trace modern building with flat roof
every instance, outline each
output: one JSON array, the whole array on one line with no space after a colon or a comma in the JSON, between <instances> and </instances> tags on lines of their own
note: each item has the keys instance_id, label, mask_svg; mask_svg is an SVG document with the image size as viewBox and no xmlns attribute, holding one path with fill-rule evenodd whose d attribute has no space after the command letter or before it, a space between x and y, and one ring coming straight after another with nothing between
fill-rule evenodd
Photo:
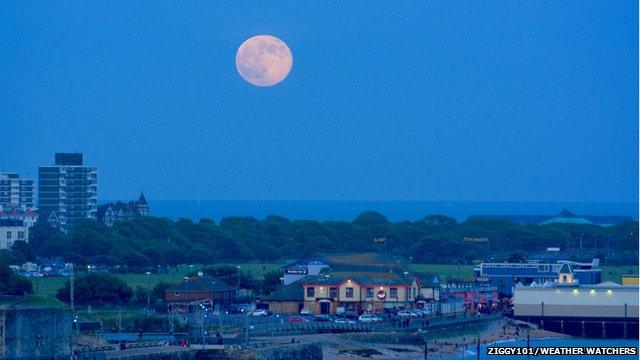
<instances>
[{"instance_id":1,"label":"modern building with flat roof","mask_svg":"<svg viewBox=\"0 0 640 360\"><path fill-rule=\"evenodd\" d=\"M55 165L39 167L38 186L38 206L40 215L52 225L58 227L64 231L68 231L76 220L87 218L96 218L97 210L97 168L83 165L83 153L55 153Z\"/></svg>"},{"instance_id":2,"label":"modern building with flat roof","mask_svg":"<svg viewBox=\"0 0 640 360\"><path fill-rule=\"evenodd\" d=\"M578 284L568 264L563 264L556 280L552 283L540 284L534 283L528 286L519 283L514 287L513 302L514 318L539 324L542 328L583 337L638 337L639 297L639 287L635 285L622 285L612 282L584 285Z\"/></svg>"},{"instance_id":3,"label":"modern building with flat roof","mask_svg":"<svg viewBox=\"0 0 640 360\"><path fill-rule=\"evenodd\" d=\"M561 260L556 263L483 263L477 268L474 271L476 278L486 279L497 288L498 292L507 296L511 296L513 287L518 283L528 285L535 282L537 284L552 283L558 278L558 274L564 263L571 267L575 278L580 284L596 284L601 282L601 269L596 268L599 264L599 260L595 259L590 263L583 263Z\"/></svg>"},{"instance_id":4,"label":"modern building with flat roof","mask_svg":"<svg viewBox=\"0 0 640 360\"><path fill-rule=\"evenodd\" d=\"M24 210L33 209L35 206L35 183L33 179L22 179L18 173L6 172L0 172L0 208L13 207L18 207Z\"/></svg>"}]
</instances>

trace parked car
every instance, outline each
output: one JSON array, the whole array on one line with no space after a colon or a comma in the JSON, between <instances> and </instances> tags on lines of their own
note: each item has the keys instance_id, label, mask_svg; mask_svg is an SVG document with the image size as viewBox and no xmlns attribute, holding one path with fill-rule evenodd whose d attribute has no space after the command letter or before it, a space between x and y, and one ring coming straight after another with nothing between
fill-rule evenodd
<instances>
[{"instance_id":1,"label":"parked car","mask_svg":"<svg viewBox=\"0 0 640 360\"><path fill-rule=\"evenodd\" d=\"M322 314L323 315L317 315L314 317L314 321L321 322L329 322L334 321L328 316L330 315L326 315Z\"/></svg>"},{"instance_id":2,"label":"parked car","mask_svg":"<svg viewBox=\"0 0 640 360\"><path fill-rule=\"evenodd\" d=\"M426 315L419 309L412 309L414 310L410 310L414 315L415 313L415 317L422 317Z\"/></svg>"},{"instance_id":3,"label":"parked car","mask_svg":"<svg viewBox=\"0 0 640 360\"><path fill-rule=\"evenodd\" d=\"M334 320L334 323L339 324L356 324L356 321L351 320L347 318L336 318L338 319Z\"/></svg>"},{"instance_id":4,"label":"parked car","mask_svg":"<svg viewBox=\"0 0 640 360\"><path fill-rule=\"evenodd\" d=\"M268 316L269 314L267 310L263 309L257 309L250 313L251 316L255 317L259 317Z\"/></svg>"},{"instance_id":5,"label":"parked car","mask_svg":"<svg viewBox=\"0 0 640 360\"><path fill-rule=\"evenodd\" d=\"M383 321L383 319L374 315L370 313L366 313L358 317L360 322L367 323L378 323Z\"/></svg>"},{"instance_id":6,"label":"parked car","mask_svg":"<svg viewBox=\"0 0 640 360\"><path fill-rule=\"evenodd\" d=\"M418 317L419 315L410 310L401 310L396 314L400 317Z\"/></svg>"},{"instance_id":7,"label":"parked car","mask_svg":"<svg viewBox=\"0 0 640 360\"><path fill-rule=\"evenodd\" d=\"M311 310L308 308L303 308L302 310L301 308L300 314L303 315L311 315L313 314Z\"/></svg>"},{"instance_id":8,"label":"parked car","mask_svg":"<svg viewBox=\"0 0 640 360\"><path fill-rule=\"evenodd\" d=\"M298 316L292 316L287 319L288 324L289 323L309 323L310 321L302 317Z\"/></svg>"},{"instance_id":9,"label":"parked car","mask_svg":"<svg viewBox=\"0 0 640 360\"><path fill-rule=\"evenodd\" d=\"M431 315L431 311L427 309L418 309L423 315L424 316L429 316Z\"/></svg>"}]
</instances>

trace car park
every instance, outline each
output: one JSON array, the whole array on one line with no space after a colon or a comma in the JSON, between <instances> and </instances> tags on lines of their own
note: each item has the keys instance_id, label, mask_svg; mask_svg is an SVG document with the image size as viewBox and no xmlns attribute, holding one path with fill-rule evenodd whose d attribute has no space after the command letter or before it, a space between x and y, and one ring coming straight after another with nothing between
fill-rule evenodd
<instances>
[{"instance_id":1,"label":"car park","mask_svg":"<svg viewBox=\"0 0 640 360\"><path fill-rule=\"evenodd\" d=\"M402 317L418 317L418 315L412 311L410 310L400 310L399 312L398 310L397 316Z\"/></svg>"},{"instance_id":2,"label":"car park","mask_svg":"<svg viewBox=\"0 0 640 360\"><path fill-rule=\"evenodd\" d=\"M256 317L261 317L268 316L269 314L267 310L263 309L257 309L250 313L251 316Z\"/></svg>"},{"instance_id":3,"label":"car park","mask_svg":"<svg viewBox=\"0 0 640 360\"><path fill-rule=\"evenodd\" d=\"M359 321L365 323L378 323L383 321L383 319L374 315L370 313L365 313L358 318Z\"/></svg>"},{"instance_id":4,"label":"car park","mask_svg":"<svg viewBox=\"0 0 640 360\"><path fill-rule=\"evenodd\" d=\"M289 323L309 323L310 321L305 318L298 316L292 316L287 319L288 324Z\"/></svg>"},{"instance_id":5,"label":"car park","mask_svg":"<svg viewBox=\"0 0 640 360\"><path fill-rule=\"evenodd\" d=\"M303 315L310 315L314 314L312 312L309 308L304 308L300 310L300 314Z\"/></svg>"},{"instance_id":6,"label":"car park","mask_svg":"<svg viewBox=\"0 0 640 360\"><path fill-rule=\"evenodd\" d=\"M327 315L317 315L314 317L314 321L319 322L330 322L333 320Z\"/></svg>"}]
</instances>

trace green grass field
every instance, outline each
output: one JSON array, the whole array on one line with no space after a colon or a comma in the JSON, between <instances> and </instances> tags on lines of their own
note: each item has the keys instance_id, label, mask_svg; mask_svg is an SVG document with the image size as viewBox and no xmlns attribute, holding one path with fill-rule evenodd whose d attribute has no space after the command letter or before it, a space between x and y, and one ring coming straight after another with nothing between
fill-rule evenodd
<instances>
[{"instance_id":1,"label":"green grass field","mask_svg":"<svg viewBox=\"0 0 640 360\"><path fill-rule=\"evenodd\" d=\"M458 265L438 264L412 264L413 271L436 273L443 279L450 277L472 279L474 265L461 265L458 270ZM168 273L164 273L159 275L155 273L151 275L149 281L152 287L158 282L176 283L183 279L186 274L197 271L202 266L181 266L179 267L170 269ZM55 295L58 290L63 287L68 278L58 277L52 277L48 278L32 278L34 293L44 295ZM233 263L215 265L241 266L243 272L250 272L252 276L261 279L265 273L274 270L281 271L284 264L270 263L271 264L251 263L245 263L241 264ZM638 266L610 266L606 269L603 265L603 281L610 280L621 284L621 278L623 274L638 273ZM145 274L116 274L133 288L138 286L147 287L147 278Z\"/></svg>"},{"instance_id":2,"label":"green grass field","mask_svg":"<svg viewBox=\"0 0 640 360\"><path fill-rule=\"evenodd\" d=\"M155 273L151 274L149 280L150 285L153 286L159 282L176 283L180 281L189 273L198 271L202 266L198 265L190 266L185 265L172 268L166 273L159 274ZM31 278L35 294L48 295L55 295L59 289L63 287L68 278L64 277L49 277L45 278ZM228 264L216 264L216 266L228 265L231 266L241 266L241 271L250 273L255 278L261 279L265 273L275 270L282 270L283 264L274 264L248 263L236 264L226 263ZM147 287L147 276L144 274L114 274L123 280L134 289L138 286Z\"/></svg>"}]
</instances>

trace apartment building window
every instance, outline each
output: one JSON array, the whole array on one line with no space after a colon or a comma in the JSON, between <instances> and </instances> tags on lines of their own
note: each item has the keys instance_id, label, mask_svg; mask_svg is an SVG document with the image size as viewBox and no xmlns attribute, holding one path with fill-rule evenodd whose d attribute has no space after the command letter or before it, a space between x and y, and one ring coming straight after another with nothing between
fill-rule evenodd
<instances>
[{"instance_id":1,"label":"apartment building window","mask_svg":"<svg viewBox=\"0 0 640 360\"><path fill-rule=\"evenodd\" d=\"M354 296L354 288L352 287L346 287L345 292L345 297L348 298L353 298Z\"/></svg>"},{"instance_id":2,"label":"apartment building window","mask_svg":"<svg viewBox=\"0 0 640 360\"><path fill-rule=\"evenodd\" d=\"M397 298L397 288L390 288L390 298Z\"/></svg>"},{"instance_id":3,"label":"apartment building window","mask_svg":"<svg viewBox=\"0 0 640 360\"><path fill-rule=\"evenodd\" d=\"M24 234L25 235L24 231L18 231L17 238L19 239L23 239L25 238Z\"/></svg>"},{"instance_id":4,"label":"apartment building window","mask_svg":"<svg viewBox=\"0 0 640 360\"><path fill-rule=\"evenodd\" d=\"M7 239L11 239L12 237L12 233L11 231L7 231L6 233L6 237Z\"/></svg>"},{"instance_id":5,"label":"apartment building window","mask_svg":"<svg viewBox=\"0 0 640 360\"><path fill-rule=\"evenodd\" d=\"M307 287L307 297L315 297L315 287Z\"/></svg>"},{"instance_id":6,"label":"apartment building window","mask_svg":"<svg viewBox=\"0 0 640 360\"><path fill-rule=\"evenodd\" d=\"M332 287L331 287L329 291L329 296L332 298L337 298L338 296L338 288Z\"/></svg>"},{"instance_id":7,"label":"apartment building window","mask_svg":"<svg viewBox=\"0 0 640 360\"><path fill-rule=\"evenodd\" d=\"M373 298L373 293L374 289L370 287L368 288L366 288L366 297L369 298Z\"/></svg>"}]
</instances>

